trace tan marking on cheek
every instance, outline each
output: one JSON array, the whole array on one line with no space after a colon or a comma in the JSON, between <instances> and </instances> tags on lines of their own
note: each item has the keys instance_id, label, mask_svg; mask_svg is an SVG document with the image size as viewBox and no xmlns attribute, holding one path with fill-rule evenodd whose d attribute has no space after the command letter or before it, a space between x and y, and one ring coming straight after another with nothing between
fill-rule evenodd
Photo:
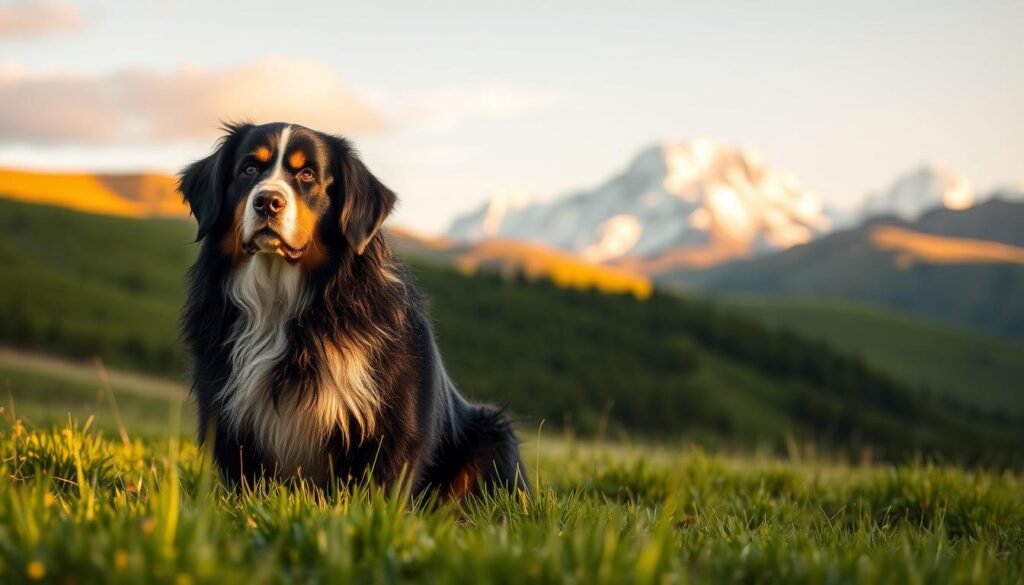
<instances>
[{"instance_id":1,"label":"tan marking on cheek","mask_svg":"<svg viewBox=\"0 0 1024 585\"><path fill-rule=\"evenodd\" d=\"M308 244L305 252L299 262L303 271L308 274L326 262L327 258L325 244L318 236L314 236Z\"/></svg>"},{"instance_id":2,"label":"tan marking on cheek","mask_svg":"<svg viewBox=\"0 0 1024 585\"><path fill-rule=\"evenodd\" d=\"M262 163L266 163L270 160L272 155L271 151L268 147L264 146L259 146L253 154L258 161Z\"/></svg>"},{"instance_id":3,"label":"tan marking on cheek","mask_svg":"<svg viewBox=\"0 0 1024 585\"><path fill-rule=\"evenodd\" d=\"M297 150L291 154L288 159L288 162L291 168L295 170L301 170L305 165L307 160L304 152L300 150Z\"/></svg>"},{"instance_id":4,"label":"tan marking on cheek","mask_svg":"<svg viewBox=\"0 0 1024 585\"><path fill-rule=\"evenodd\" d=\"M301 199L298 203L297 230L300 235L308 238L305 244L306 250L299 264L308 272L321 265L326 259L326 247L318 234L318 219L316 215Z\"/></svg>"}]
</instances>

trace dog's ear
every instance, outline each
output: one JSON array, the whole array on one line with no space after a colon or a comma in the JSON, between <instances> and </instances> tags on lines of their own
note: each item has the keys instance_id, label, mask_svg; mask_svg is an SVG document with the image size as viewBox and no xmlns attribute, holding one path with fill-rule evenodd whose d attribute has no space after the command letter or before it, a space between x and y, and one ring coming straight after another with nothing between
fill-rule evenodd
<instances>
[{"instance_id":1,"label":"dog's ear","mask_svg":"<svg viewBox=\"0 0 1024 585\"><path fill-rule=\"evenodd\" d=\"M339 151L336 156L340 157L341 197L340 230L345 239L357 254L363 254L367 246L397 203L397 196L374 176L345 141L339 141Z\"/></svg>"},{"instance_id":2,"label":"dog's ear","mask_svg":"<svg viewBox=\"0 0 1024 585\"><path fill-rule=\"evenodd\" d=\"M214 152L207 157L189 165L181 172L178 187L198 224L196 241L202 240L218 222L225 204L225 193L230 175L231 158L234 144L247 124L224 126L228 134L220 140Z\"/></svg>"}]
</instances>

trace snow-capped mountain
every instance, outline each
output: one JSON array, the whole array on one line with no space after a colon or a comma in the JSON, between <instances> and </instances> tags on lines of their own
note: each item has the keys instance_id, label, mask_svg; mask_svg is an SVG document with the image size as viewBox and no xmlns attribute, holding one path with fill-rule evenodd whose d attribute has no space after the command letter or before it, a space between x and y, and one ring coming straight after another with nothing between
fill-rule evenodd
<instances>
[{"instance_id":1,"label":"snow-capped mountain","mask_svg":"<svg viewBox=\"0 0 1024 585\"><path fill-rule=\"evenodd\" d=\"M820 199L800 186L792 175L769 168L755 152L731 148L703 138L691 142L651 146L640 153L625 171L596 188L546 202L532 202L514 197L496 197L478 210L455 220L447 233L451 238L469 243L492 238L524 239L569 251L593 262L621 262L655 259L671 253L678 264L715 262L757 251L785 248L808 241L831 226Z\"/></svg>"},{"instance_id":2,"label":"snow-capped mountain","mask_svg":"<svg viewBox=\"0 0 1024 585\"><path fill-rule=\"evenodd\" d=\"M922 166L911 172L900 177L884 192L871 195L865 200L862 210L864 218L882 215L895 215L909 221L915 220L925 212L935 208L943 207L954 210L967 209L976 204L977 194L971 182L965 178L939 165L932 164Z\"/></svg>"}]
</instances>

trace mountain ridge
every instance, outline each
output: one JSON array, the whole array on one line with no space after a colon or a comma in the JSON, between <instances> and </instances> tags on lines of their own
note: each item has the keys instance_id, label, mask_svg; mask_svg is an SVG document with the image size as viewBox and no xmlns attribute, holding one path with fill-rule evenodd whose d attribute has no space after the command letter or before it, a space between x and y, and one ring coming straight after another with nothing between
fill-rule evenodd
<instances>
[{"instance_id":1,"label":"mountain ridge","mask_svg":"<svg viewBox=\"0 0 1024 585\"><path fill-rule=\"evenodd\" d=\"M771 168L755 150L731 147L705 138L689 142L656 144L642 149L625 168L593 188L572 191L550 200L534 201L518 196L497 196L475 210L454 218L446 236L469 245L493 238L520 239L558 248L590 262L608 264L657 278L676 269L701 269L738 259L768 254L812 241L840 229L855 227L880 217L895 216L907 221L915 221L937 209L951 211L970 209L992 198L1024 199L1024 193L1009 187L982 193L966 178L937 163L925 163L898 177L883 190L865 196L858 206L842 209L827 205L812 192L805 190L791 173Z\"/></svg>"},{"instance_id":2,"label":"mountain ridge","mask_svg":"<svg viewBox=\"0 0 1024 585\"><path fill-rule=\"evenodd\" d=\"M963 211L936 210L913 222L894 216L878 216L856 227L834 232L815 241L773 254L726 263L703 270L679 270L661 276L660 283L691 288L718 295L750 294L776 297L842 299L867 303L954 325L962 326L1024 341L1024 246L1018 246L1024 203L995 198ZM986 239L991 230L1006 242Z\"/></svg>"},{"instance_id":3,"label":"mountain ridge","mask_svg":"<svg viewBox=\"0 0 1024 585\"><path fill-rule=\"evenodd\" d=\"M896 178L892 184L883 191L868 195L861 204L860 214L861 220L880 215L895 215L906 220L916 220L926 212L935 209L964 210L978 203L979 195L971 181L938 163L925 163Z\"/></svg>"},{"instance_id":4,"label":"mountain ridge","mask_svg":"<svg viewBox=\"0 0 1024 585\"><path fill-rule=\"evenodd\" d=\"M469 244L496 237L530 240L574 253L589 261L609 263L655 259L673 248L683 248L716 261L747 255L757 250L772 250L807 241L830 227L820 198L803 188L792 174L772 169L755 151L733 148L704 138L687 143L668 143L649 146L634 157L625 169L593 189L577 191L545 203L497 198L472 213L454 219L446 235Z\"/></svg>"}]
</instances>

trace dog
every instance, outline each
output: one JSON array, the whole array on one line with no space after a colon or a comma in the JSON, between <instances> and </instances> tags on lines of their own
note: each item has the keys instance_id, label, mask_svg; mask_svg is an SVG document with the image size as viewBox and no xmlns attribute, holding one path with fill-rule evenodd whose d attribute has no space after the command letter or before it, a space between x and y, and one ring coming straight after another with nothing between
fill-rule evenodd
<instances>
[{"instance_id":1,"label":"dog","mask_svg":"<svg viewBox=\"0 0 1024 585\"><path fill-rule=\"evenodd\" d=\"M465 401L445 371L425 306L408 273L392 253L379 228L397 203L397 196L367 169L348 140L293 124L229 124L211 155L184 168L178 187L198 225L198 255L189 272L187 300L182 317L183 340L192 357L192 391L198 409L199 443L210 450L224 477L234 485L266 478L301 478L326 487L339 480L367 477L381 486L407 480L414 491L437 490L443 499L457 499L493 488L528 490L515 432L502 410Z\"/></svg>"}]
</instances>

